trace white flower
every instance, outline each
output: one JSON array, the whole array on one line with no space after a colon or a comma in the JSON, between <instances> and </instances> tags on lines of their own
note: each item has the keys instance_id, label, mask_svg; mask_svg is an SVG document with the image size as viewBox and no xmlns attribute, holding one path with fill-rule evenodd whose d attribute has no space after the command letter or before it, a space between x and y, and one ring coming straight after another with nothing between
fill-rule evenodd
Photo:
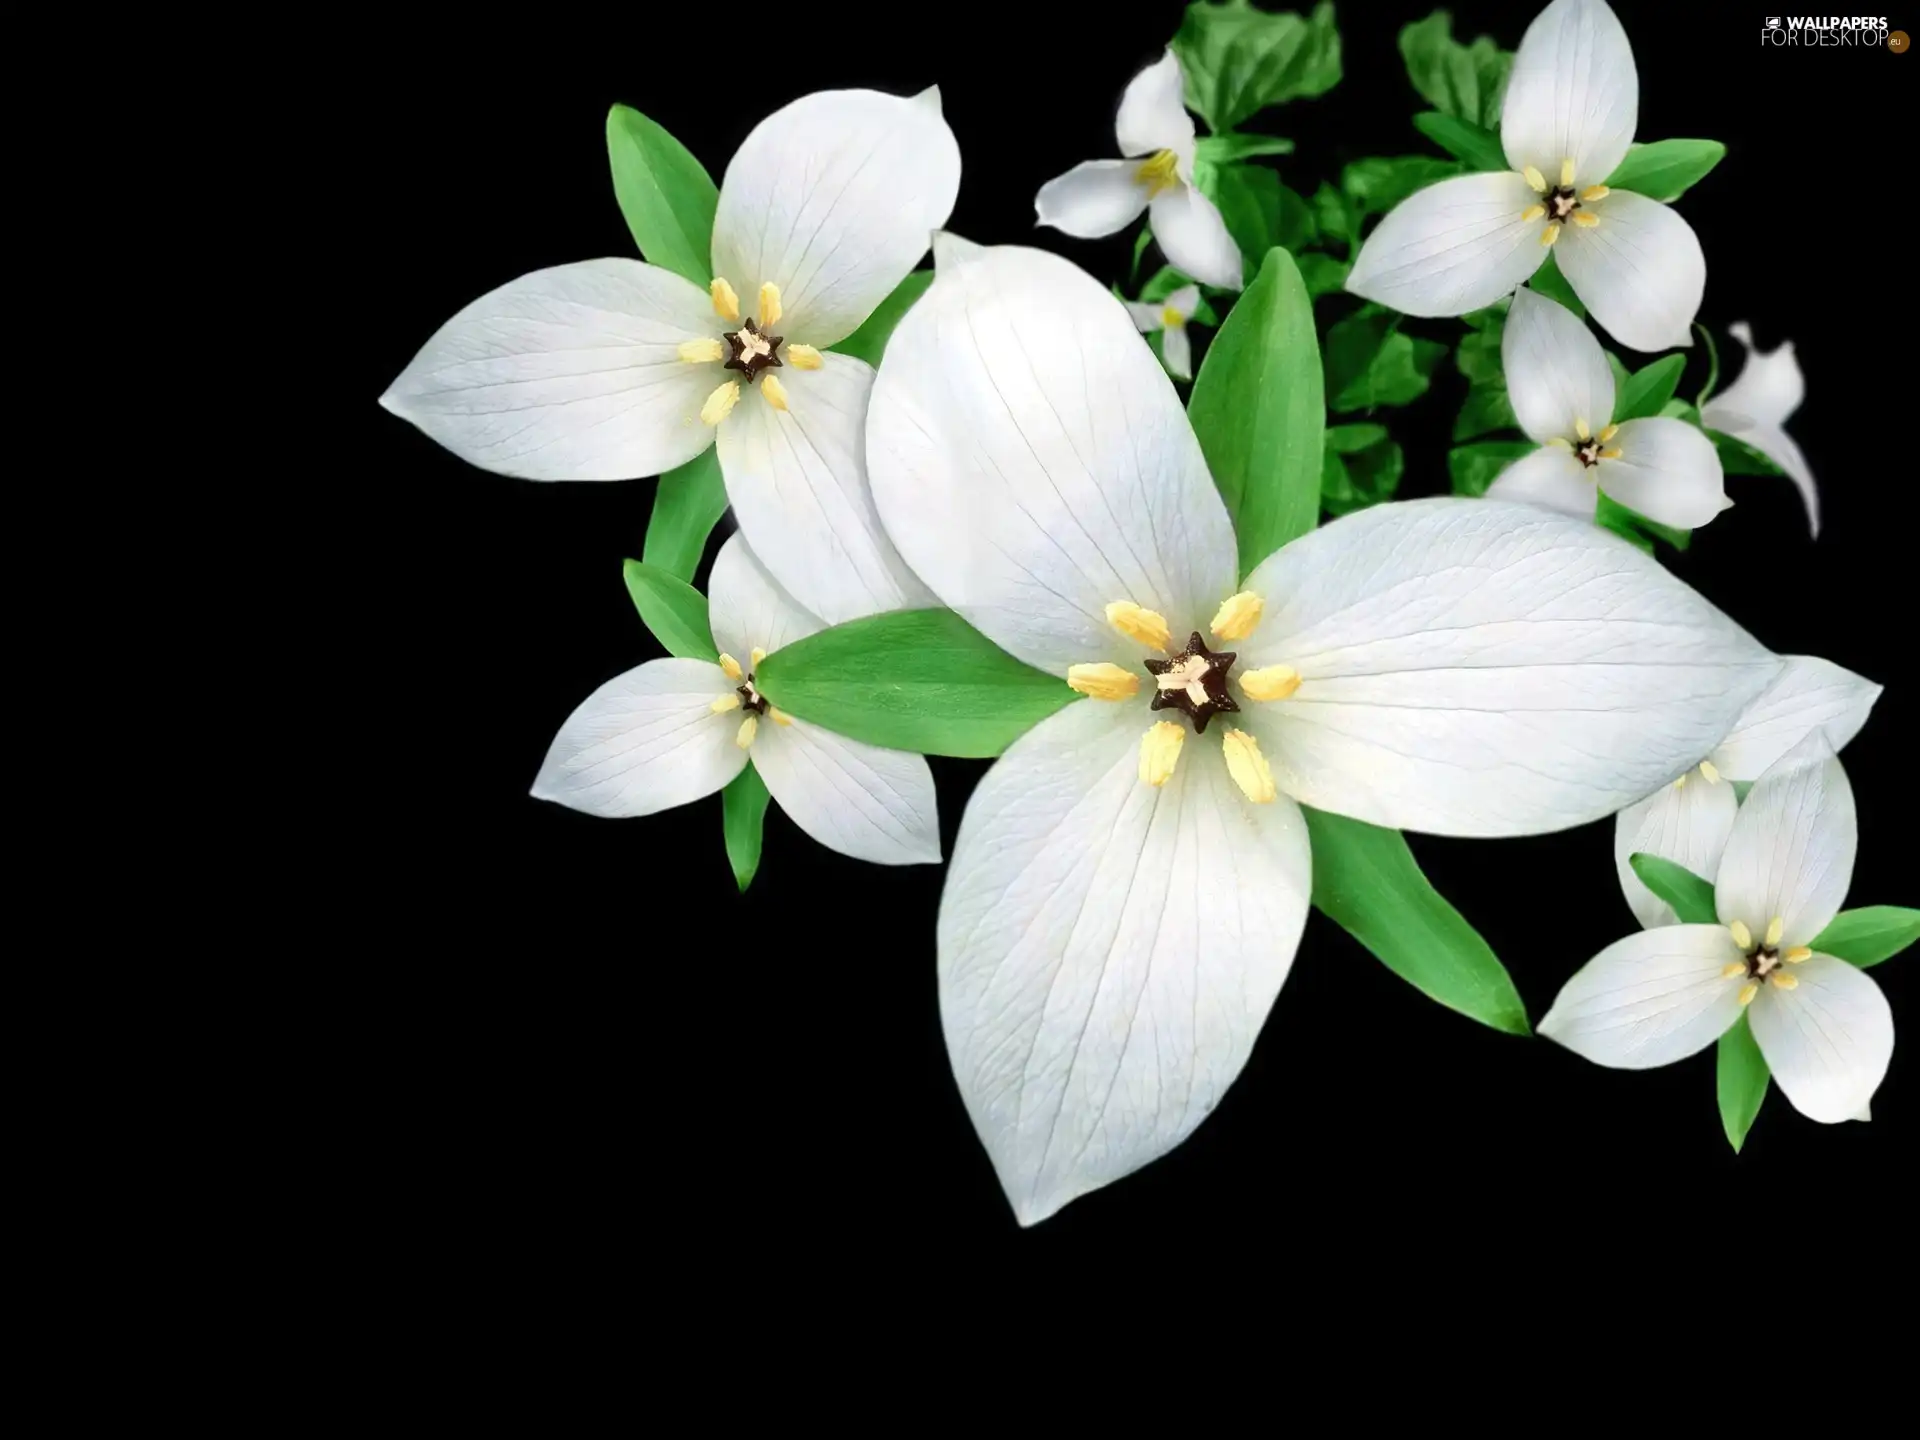
<instances>
[{"instance_id":1,"label":"white flower","mask_svg":"<svg viewBox=\"0 0 1920 1440\"><path fill-rule=\"evenodd\" d=\"M860 434L873 370L859 359L820 352L853 332L914 267L956 198L961 160L934 89L912 100L856 89L807 94L759 123L736 153L721 184L713 232L711 293L666 269L631 259L601 259L534 272L475 301L441 327L381 399L384 405L472 464L507 475L543 480L610 480L659 474L693 459L717 440L728 495L740 526L781 586L830 623L929 600L881 532L866 484Z\"/></svg>"},{"instance_id":2,"label":"white flower","mask_svg":"<svg viewBox=\"0 0 1920 1440\"><path fill-rule=\"evenodd\" d=\"M1043 186L1035 197L1038 222L1079 238L1096 238L1117 233L1149 209L1152 234L1171 266L1205 284L1237 290L1242 286L1242 257L1217 208L1192 184L1196 144L1193 124L1184 107L1182 74L1175 54L1169 49L1161 60L1135 76L1124 93L1115 124L1119 150L1129 159L1088 161Z\"/></svg>"},{"instance_id":3,"label":"white flower","mask_svg":"<svg viewBox=\"0 0 1920 1440\"><path fill-rule=\"evenodd\" d=\"M941 598L1004 649L1088 695L1020 737L985 777L967 809L942 900L938 936L942 1020L958 1085L1018 1217L1029 1224L1172 1149L1203 1120L1241 1069L1292 961L1312 891L1308 842L1297 802L1387 825L1472 837L1538 833L1609 815L1705 752L1776 673L1778 661L1648 557L1594 527L1534 508L1455 498L1381 505L1338 520L1275 553L1239 584L1234 532L1172 385L1113 296L1062 259L1024 248L979 249L936 237L937 280L897 331L875 385L867 432L875 499L900 550Z\"/></svg>"},{"instance_id":4,"label":"white flower","mask_svg":"<svg viewBox=\"0 0 1920 1440\"><path fill-rule=\"evenodd\" d=\"M1797 1110L1823 1124L1861 1118L1889 1065L1894 1039L1890 1007L1876 983L1859 968L1808 947L1839 911L1850 882L1857 846L1856 810L1847 777L1821 733L1808 735L1760 777L1735 819L1714 879L1717 924L1674 925L1640 932L1605 948L1566 984L1538 1031L1599 1064L1631 1070L1680 1060L1715 1042L1748 1009L1752 1032L1775 1080Z\"/></svg>"},{"instance_id":5,"label":"white flower","mask_svg":"<svg viewBox=\"0 0 1920 1440\"><path fill-rule=\"evenodd\" d=\"M1544 448L1509 465L1487 490L1488 497L1544 505L1592 520L1599 492L1658 523L1688 529L1704 525L1729 505L1716 446L1699 428L1669 416L1643 418L1612 424L1616 386L1604 351L1585 325L1559 303L1523 287L1514 294L1502 338L1502 357L1509 397L1521 429Z\"/></svg>"},{"instance_id":6,"label":"white flower","mask_svg":"<svg viewBox=\"0 0 1920 1440\"><path fill-rule=\"evenodd\" d=\"M938 863L940 856L935 793L925 758L848 739L772 708L754 688L753 672L767 654L823 628L821 621L798 605L761 566L738 533L720 547L710 579L710 620L720 662L675 657L650 661L600 686L567 718L556 735L531 791L535 796L602 817L621 818L653 814L716 793L753 762L772 797L800 828L831 850L881 864Z\"/></svg>"},{"instance_id":7,"label":"white flower","mask_svg":"<svg viewBox=\"0 0 1920 1440\"><path fill-rule=\"evenodd\" d=\"M1637 119L1638 81L1631 47L1617 18L1604 0L1555 0L1530 25L1515 56L1503 104L1500 136L1511 170L1444 180L1411 196L1387 215L1363 245L1346 283L1348 290L1415 316L1454 316L1488 306L1530 277L1557 243L1560 270L1595 319L1623 344L1646 352L1690 344L1690 326L1704 294L1705 262L1697 236L1666 204L1605 186L1632 142Z\"/></svg>"},{"instance_id":8,"label":"white flower","mask_svg":"<svg viewBox=\"0 0 1920 1440\"><path fill-rule=\"evenodd\" d=\"M1804 400L1805 382L1791 340L1765 353L1754 347L1750 326L1745 321L1732 324L1730 332L1748 354L1738 379L1700 408L1703 425L1743 440L1775 462L1793 480L1806 507L1811 533L1817 537L1819 529L1819 498L1813 474L1799 446L1782 428Z\"/></svg>"},{"instance_id":9,"label":"white flower","mask_svg":"<svg viewBox=\"0 0 1920 1440\"><path fill-rule=\"evenodd\" d=\"M1200 301L1198 286L1188 285L1174 290L1159 305L1128 301L1126 307L1138 330L1143 333L1162 331L1162 354L1169 373L1180 380L1192 379L1190 340L1185 329Z\"/></svg>"},{"instance_id":10,"label":"white flower","mask_svg":"<svg viewBox=\"0 0 1920 1440\"><path fill-rule=\"evenodd\" d=\"M1616 867L1624 895L1643 928L1677 925L1678 914L1641 882L1629 863L1633 853L1647 853L1675 862L1701 876L1714 875L1733 826L1737 806L1732 783L1751 782L1809 735L1819 731L1836 753L1845 747L1864 725L1883 687L1822 658L1789 656L1776 680L1738 717L1732 729L1698 765L1616 816L1614 848Z\"/></svg>"}]
</instances>

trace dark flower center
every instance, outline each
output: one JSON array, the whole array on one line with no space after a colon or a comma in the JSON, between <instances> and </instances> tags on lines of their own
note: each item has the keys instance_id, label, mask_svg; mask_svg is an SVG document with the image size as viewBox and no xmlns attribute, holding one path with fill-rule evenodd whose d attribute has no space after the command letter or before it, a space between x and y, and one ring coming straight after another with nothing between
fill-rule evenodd
<instances>
[{"instance_id":1,"label":"dark flower center","mask_svg":"<svg viewBox=\"0 0 1920 1440\"><path fill-rule=\"evenodd\" d=\"M739 331L726 333L722 336L731 346L732 356L724 362L723 368L739 371L750 385L766 370L784 366L778 352L785 338L761 332L751 317L744 321Z\"/></svg>"},{"instance_id":2,"label":"dark flower center","mask_svg":"<svg viewBox=\"0 0 1920 1440\"><path fill-rule=\"evenodd\" d=\"M1217 713L1238 711L1240 707L1227 690L1226 681L1238 652L1214 652L1207 649L1199 632L1193 632L1184 651L1165 660L1146 660L1145 667L1155 679L1157 687L1149 708L1154 711L1171 708L1179 710L1191 720L1196 733L1204 733L1208 721Z\"/></svg>"},{"instance_id":3,"label":"dark flower center","mask_svg":"<svg viewBox=\"0 0 1920 1440\"><path fill-rule=\"evenodd\" d=\"M1565 222L1581 206L1575 190L1569 186L1560 186L1553 189L1547 196L1545 202L1549 219L1555 222Z\"/></svg>"},{"instance_id":4,"label":"dark flower center","mask_svg":"<svg viewBox=\"0 0 1920 1440\"><path fill-rule=\"evenodd\" d=\"M1596 465L1601 457L1602 443L1598 438L1594 437L1579 443L1574 449L1574 453L1584 466L1590 468Z\"/></svg>"},{"instance_id":5,"label":"dark flower center","mask_svg":"<svg viewBox=\"0 0 1920 1440\"><path fill-rule=\"evenodd\" d=\"M768 702L758 692L753 682L753 677L750 671L736 689L741 701L741 707L745 712L756 715L765 714L768 708Z\"/></svg>"}]
</instances>

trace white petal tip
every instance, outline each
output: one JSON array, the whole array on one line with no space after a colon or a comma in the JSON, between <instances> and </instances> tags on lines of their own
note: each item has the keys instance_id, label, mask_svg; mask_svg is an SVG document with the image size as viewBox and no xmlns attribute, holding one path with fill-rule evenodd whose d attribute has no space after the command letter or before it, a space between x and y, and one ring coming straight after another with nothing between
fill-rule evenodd
<instances>
[{"instance_id":1,"label":"white petal tip","mask_svg":"<svg viewBox=\"0 0 1920 1440\"><path fill-rule=\"evenodd\" d=\"M911 97L915 103L922 105L936 114L943 114L940 87L936 84Z\"/></svg>"},{"instance_id":2,"label":"white petal tip","mask_svg":"<svg viewBox=\"0 0 1920 1440\"><path fill-rule=\"evenodd\" d=\"M983 248L977 244L946 230L932 232L931 247L935 262L936 273L944 273L958 268L978 258Z\"/></svg>"},{"instance_id":3,"label":"white petal tip","mask_svg":"<svg viewBox=\"0 0 1920 1440\"><path fill-rule=\"evenodd\" d=\"M1732 323L1729 327L1729 334L1744 345L1751 347L1753 343L1751 327L1749 323L1743 320Z\"/></svg>"}]
</instances>

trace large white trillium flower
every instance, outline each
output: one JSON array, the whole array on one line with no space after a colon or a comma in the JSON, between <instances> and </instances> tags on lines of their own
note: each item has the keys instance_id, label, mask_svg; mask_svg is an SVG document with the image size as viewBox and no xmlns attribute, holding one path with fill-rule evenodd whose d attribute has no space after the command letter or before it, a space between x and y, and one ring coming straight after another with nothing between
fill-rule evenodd
<instances>
[{"instance_id":1,"label":"large white trillium flower","mask_svg":"<svg viewBox=\"0 0 1920 1440\"><path fill-rule=\"evenodd\" d=\"M1661 524L1689 529L1704 525L1729 505L1716 446L1699 428L1671 417L1648 417L1612 424L1616 385L1604 351L1585 325L1560 303L1522 287L1514 295L1502 337L1502 360L1510 400L1521 429L1543 448L1507 467L1488 489L1488 497L1540 504L1592 520L1600 493Z\"/></svg>"},{"instance_id":2,"label":"large white trillium flower","mask_svg":"<svg viewBox=\"0 0 1920 1440\"><path fill-rule=\"evenodd\" d=\"M1536 508L1453 498L1380 506L1342 519L1281 549L1238 584L1235 535L1175 391L1117 300L1064 260L1025 248L977 249L937 237L937 280L895 331L872 398L867 439L876 501L897 545L939 597L1009 653L1086 694L1012 744L974 793L953 856L937 928L942 1019L957 1083L1019 1220L1030 1224L1172 1149L1213 1109L1242 1067L1293 959L1309 903L1312 864L1298 801L1385 825L1474 837L1539 833L1609 815L1708 750L1779 665L1721 613L1617 536Z\"/></svg>"},{"instance_id":3,"label":"large white trillium flower","mask_svg":"<svg viewBox=\"0 0 1920 1440\"><path fill-rule=\"evenodd\" d=\"M753 673L768 653L823 628L822 622L797 604L760 565L740 534L729 538L716 556L709 587L711 631L721 652L717 663L687 658L654 659L609 681L587 698L559 728L531 791L534 795L594 815L615 818L649 815L722 790L751 760L778 805L814 840L845 855L882 864L937 863L940 857L935 791L925 758L856 741L786 715L766 702L754 686Z\"/></svg>"},{"instance_id":4,"label":"large white trillium flower","mask_svg":"<svg viewBox=\"0 0 1920 1440\"><path fill-rule=\"evenodd\" d=\"M1138 330L1145 335L1158 331L1162 334L1162 354L1169 373L1179 380L1192 379L1190 339L1186 327L1198 307L1200 298L1198 286L1188 285L1173 290L1161 304L1126 302L1126 307Z\"/></svg>"},{"instance_id":5,"label":"large white trillium flower","mask_svg":"<svg viewBox=\"0 0 1920 1440\"><path fill-rule=\"evenodd\" d=\"M1746 352L1746 360L1736 380L1700 408L1703 425L1736 437L1766 455L1792 479L1806 507L1811 534L1818 536L1820 519L1818 491L1812 471L1801 449L1783 427L1805 399L1805 383L1791 340L1768 352L1756 349L1748 323L1736 322L1729 331Z\"/></svg>"},{"instance_id":6,"label":"large white trillium flower","mask_svg":"<svg viewBox=\"0 0 1920 1440\"><path fill-rule=\"evenodd\" d=\"M1797 1110L1816 1121L1832 1124L1862 1117L1890 1062L1894 1039L1891 1009L1876 983L1857 967L1809 947L1840 909L1850 883L1857 849L1857 817L1848 779L1822 734L1809 734L1762 775L1737 814L1714 878L1717 924L1674 925L1640 932L1605 948L1566 984L1538 1031L1603 1066L1646 1069L1684 1058L1715 1042L1747 1009L1754 1037L1775 1080Z\"/></svg>"},{"instance_id":7,"label":"large white trillium flower","mask_svg":"<svg viewBox=\"0 0 1920 1440\"><path fill-rule=\"evenodd\" d=\"M1119 149L1129 159L1087 161L1044 185L1036 195L1037 222L1078 238L1097 238L1117 233L1149 210L1152 233L1171 266L1205 284L1238 290L1243 282L1242 257L1216 206L1193 185L1196 132L1184 105L1184 80L1175 54L1169 49L1161 60L1135 76L1124 93L1114 126Z\"/></svg>"},{"instance_id":8,"label":"large white trillium flower","mask_svg":"<svg viewBox=\"0 0 1920 1440\"><path fill-rule=\"evenodd\" d=\"M873 371L863 360L821 352L852 333L913 268L956 199L961 159L934 90L910 99L855 89L808 94L766 118L750 133L725 172L713 226L711 292L664 268L629 259L600 259L533 272L473 302L435 333L381 400L466 461L503 474L538 480L613 480L659 474L691 460L715 442L735 518L770 571L805 606L832 623L928 599L882 534L866 484L861 433Z\"/></svg>"},{"instance_id":9,"label":"large white trillium flower","mask_svg":"<svg viewBox=\"0 0 1920 1440\"><path fill-rule=\"evenodd\" d=\"M1705 289L1705 260L1696 234L1669 206L1632 192L1610 190L1605 183L1627 152L1637 124L1638 83L1633 54L1624 30L1605 0L1555 0L1530 25L1515 56L1503 104L1500 138L1511 170L1448 179L1415 193L1390 212L1365 242L1345 284L1355 293L1415 316L1456 316L1487 306L1531 277L1554 247L1560 270L1595 319L1622 343L1645 352L1686 345Z\"/></svg>"},{"instance_id":10,"label":"large white trillium flower","mask_svg":"<svg viewBox=\"0 0 1920 1440\"><path fill-rule=\"evenodd\" d=\"M1832 662L1815 657L1788 656L1776 680L1739 717L1731 730L1700 763L1616 817L1614 850L1617 871L1625 898L1644 928L1679 924L1677 912L1642 883L1629 862L1634 853L1653 854L1706 877L1715 874L1733 827L1737 806L1734 783L1752 782L1808 736L1818 731L1836 753L1844 748L1864 725L1883 687Z\"/></svg>"}]
</instances>

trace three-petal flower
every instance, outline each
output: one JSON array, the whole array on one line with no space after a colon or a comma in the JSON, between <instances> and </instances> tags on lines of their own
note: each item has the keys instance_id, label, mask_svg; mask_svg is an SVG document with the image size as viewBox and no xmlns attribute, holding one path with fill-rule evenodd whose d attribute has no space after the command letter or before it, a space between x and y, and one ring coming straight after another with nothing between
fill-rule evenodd
<instances>
[{"instance_id":1,"label":"three-petal flower","mask_svg":"<svg viewBox=\"0 0 1920 1440\"><path fill-rule=\"evenodd\" d=\"M1173 291L1160 303L1127 302L1127 309L1139 331L1144 334L1160 331L1162 338L1162 355L1169 373L1179 380L1192 379L1191 346L1186 327L1199 305L1200 295L1197 285L1185 285Z\"/></svg>"},{"instance_id":2,"label":"three-petal flower","mask_svg":"<svg viewBox=\"0 0 1920 1440\"><path fill-rule=\"evenodd\" d=\"M1735 381L1700 407L1704 426L1738 438L1768 457L1792 479L1806 507L1811 534L1818 536L1820 520L1818 491L1812 471L1798 444L1783 428L1805 398L1805 381L1790 340L1767 352L1758 349L1753 342L1751 329L1746 322L1735 322L1729 331L1746 352L1745 363Z\"/></svg>"}]
</instances>

